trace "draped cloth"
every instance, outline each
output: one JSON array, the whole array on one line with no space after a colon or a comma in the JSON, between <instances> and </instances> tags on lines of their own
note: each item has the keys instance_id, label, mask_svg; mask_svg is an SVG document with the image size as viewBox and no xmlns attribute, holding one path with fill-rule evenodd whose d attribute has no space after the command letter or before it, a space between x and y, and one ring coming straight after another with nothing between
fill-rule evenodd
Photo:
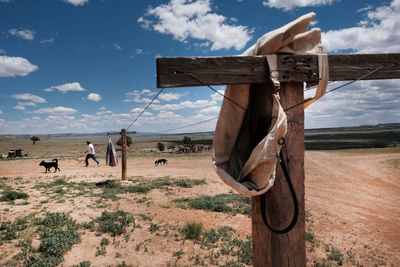
<instances>
[{"instance_id":1,"label":"draped cloth","mask_svg":"<svg viewBox=\"0 0 400 267\"><path fill-rule=\"evenodd\" d=\"M216 172L222 180L240 194L251 196L261 195L271 188L275 179L275 169L282 143L279 141L286 136L287 128L287 118L279 100L279 93L271 93L269 98L261 99L265 105L272 106L269 116L270 121L264 122L262 126L268 134L262 138L258 144L251 144L254 137L249 129L252 121L250 110L255 103L260 103L259 97L253 95L250 88L258 85L243 84L239 85L228 85L224 94L230 101L223 100L215 132L213 146L213 165ZM266 34L241 55L245 56L266 55L270 70L271 84L264 85L273 92L279 87L278 73L276 69L276 53L306 54L318 54L320 79L315 97L305 101L304 107L309 105L324 94L328 80L328 67L327 56L322 54L321 35L320 29L316 28L307 31L308 24L316 17L314 12L302 16L282 27ZM239 105L247 109L238 108ZM238 104L233 106L232 101Z\"/></svg>"},{"instance_id":2,"label":"draped cloth","mask_svg":"<svg viewBox=\"0 0 400 267\"><path fill-rule=\"evenodd\" d=\"M113 144L110 138L109 140L106 152L106 164L109 166L113 167L117 165L118 163L117 153L116 152Z\"/></svg>"}]
</instances>

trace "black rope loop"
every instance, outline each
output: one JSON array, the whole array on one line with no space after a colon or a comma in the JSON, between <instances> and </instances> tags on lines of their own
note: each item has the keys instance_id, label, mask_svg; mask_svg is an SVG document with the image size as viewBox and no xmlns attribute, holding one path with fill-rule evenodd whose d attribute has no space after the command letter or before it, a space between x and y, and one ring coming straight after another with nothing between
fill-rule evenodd
<instances>
[{"instance_id":1,"label":"black rope loop","mask_svg":"<svg viewBox=\"0 0 400 267\"><path fill-rule=\"evenodd\" d=\"M288 170L281 152L280 151L279 156L278 155L281 167L286 179L291 195L293 203L293 216L290 222L287 226L282 229L276 229L271 226L267 217L267 213L268 211L266 205L266 196L267 192L260 196L260 206L262 218L264 223L268 228L272 232L278 234L283 234L287 233L293 229L297 222L299 213L299 206L295 190L290 177ZM282 138L277 141L284 143L284 139Z\"/></svg>"}]
</instances>

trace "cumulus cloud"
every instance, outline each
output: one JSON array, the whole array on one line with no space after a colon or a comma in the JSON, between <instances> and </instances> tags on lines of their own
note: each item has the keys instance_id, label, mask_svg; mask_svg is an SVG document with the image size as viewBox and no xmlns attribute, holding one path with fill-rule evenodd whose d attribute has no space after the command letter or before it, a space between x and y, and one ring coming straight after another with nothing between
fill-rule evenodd
<instances>
[{"instance_id":1,"label":"cumulus cloud","mask_svg":"<svg viewBox=\"0 0 400 267\"><path fill-rule=\"evenodd\" d=\"M27 59L20 57L19 57L0 56L0 77L7 77L26 76L32 72L36 71L38 68L38 66L31 64Z\"/></svg>"},{"instance_id":2,"label":"cumulus cloud","mask_svg":"<svg viewBox=\"0 0 400 267\"><path fill-rule=\"evenodd\" d=\"M150 106L151 109L161 111L171 111L185 109L198 109L207 107L212 106L216 104L216 101L206 99L202 99L202 100L191 101L187 100L176 104L167 104L163 105L155 104Z\"/></svg>"},{"instance_id":3,"label":"cumulus cloud","mask_svg":"<svg viewBox=\"0 0 400 267\"><path fill-rule=\"evenodd\" d=\"M282 10L288 11L293 9L297 7L318 6L329 5L338 0L284 0L286 1L278 0L267 0L263 1L263 6L267 6L273 8L284 9Z\"/></svg>"},{"instance_id":4,"label":"cumulus cloud","mask_svg":"<svg viewBox=\"0 0 400 267\"><path fill-rule=\"evenodd\" d=\"M78 111L76 109L60 106L56 107L50 108L43 108L33 111L33 113L40 114L46 114L54 116L65 116L74 114Z\"/></svg>"},{"instance_id":5,"label":"cumulus cloud","mask_svg":"<svg viewBox=\"0 0 400 267\"><path fill-rule=\"evenodd\" d=\"M381 6L373 10L367 8L366 18L358 23L358 26L336 30L331 30L322 34L322 39L324 46L329 51L352 50L361 53L387 53L400 51L400 0L393 0L391 4L387 6Z\"/></svg>"},{"instance_id":6,"label":"cumulus cloud","mask_svg":"<svg viewBox=\"0 0 400 267\"><path fill-rule=\"evenodd\" d=\"M151 102L151 98L148 98L154 95L155 93L148 89L144 89L140 91L138 90L134 90L125 94L125 97L124 102L147 103ZM153 103L160 103L160 101L156 99Z\"/></svg>"},{"instance_id":7,"label":"cumulus cloud","mask_svg":"<svg viewBox=\"0 0 400 267\"><path fill-rule=\"evenodd\" d=\"M95 102L99 102L102 98L101 95L100 95L96 93L91 93L87 96L87 100Z\"/></svg>"},{"instance_id":8,"label":"cumulus cloud","mask_svg":"<svg viewBox=\"0 0 400 267\"><path fill-rule=\"evenodd\" d=\"M199 0L195 1L185 0L172 0L167 4L163 4L147 10L146 14L138 19L138 23L144 28L153 30L163 34L171 34L173 38L182 42L186 42L190 39L200 40L211 45L210 50L230 49L233 48L237 50L242 49L251 38L251 31L245 26L229 25L229 19L221 15L212 12L211 4L210 0Z\"/></svg>"},{"instance_id":9,"label":"cumulus cloud","mask_svg":"<svg viewBox=\"0 0 400 267\"><path fill-rule=\"evenodd\" d=\"M27 29L25 30L10 29L8 32L9 32L9 34L22 39L30 41L34 40L35 36L35 32Z\"/></svg>"},{"instance_id":10,"label":"cumulus cloud","mask_svg":"<svg viewBox=\"0 0 400 267\"><path fill-rule=\"evenodd\" d=\"M199 113L206 114L211 114L218 115L220 110L220 106L212 106L199 110Z\"/></svg>"},{"instance_id":11,"label":"cumulus cloud","mask_svg":"<svg viewBox=\"0 0 400 267\"><path fill-rule=\"evenodd\" d=\"M39 96L28 93L23 93L25 94L16 94L11 97L18 100L21 100L29 102L36 104L40 104L48 102L43 98ZM20 105L22 104L20 103L19 103Z\"/></svg>"},{"instance_id":12,"label":"cumulus cloud","mask_svg":"<svg viewBox=\"0 0 400 267\"><path fill-rule=\"evenodd\" d=\"M21 105L17 105L13 107L14 109L21 110L26 110L25 106Z\"/></svg>"},{"instance_id":13,"label":"cumulus cloud","mask_svg":"<svg viewBox=\"0 0 400 267\"><path fill-rule=\"evenodd\" d=\"M67 83L60 85L52 86L49 88L45 89L45 91L50 92L58 91L62 93L73 92L79 92L86 91L78 82L75 82L71 83Z\"/></svg>"},{"instance_id":14,"label":"cumulus cloud","mask_svg":"<svg viewBox=\"0 0 400 267\"><path fill-rule=\"evenodd\" d=\"M397 80L370 80L368 81L360 81L348 86L342 90L325 96L307 109L306 110L306 128L318 128L344 126L356 126L360 125L397 122L400 122L400 97L399 84ZM336 82L329 87L334 87L339 85L343 82Z\"/></svg>"},{"instance_id":15,"label":"cumulus cloud","mask_svg":"<svg viewBox=\"0 0 400 267\"><path fill-rule=\"evenodd\" d=\"M182 95L177 93L163 93L158 96L158 97L160 100L169 101L176 100L180 99Z\"/></svg>"},{"instance_id":16,"label":"cumulus cloud","mask_svg":"<svg viewBox=\"0 0 400 267\"><path fill-rule=\"evenodd\" d=\"M89 2L89 0L64 0L64 2L71 4L75 6L83 6Z\"/></svg>"}]
</instances>

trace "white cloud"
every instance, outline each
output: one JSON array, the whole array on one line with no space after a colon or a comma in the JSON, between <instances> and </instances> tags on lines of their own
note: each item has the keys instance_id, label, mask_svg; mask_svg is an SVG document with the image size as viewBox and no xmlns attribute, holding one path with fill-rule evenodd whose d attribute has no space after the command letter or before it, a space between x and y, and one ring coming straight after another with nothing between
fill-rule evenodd
<instances>
[{"instance_id":1,"label":"white cloud","mask_svg":"<svg viewBox=\"0 0 400 267\"><path fill-rule=\"evenodd\" d=\"M354 126L372 124L398 122L400 121L400 97L399 84L398 80L370 80L368 81L360 81L333 93L323 97L314 104L305 110L306 114L306 128L317 128L346 126ZM331 88L336 87L344 82L338 82L328 86Z\"/></svg>"},{"instance_id":2,"label":"white cloud","mask_svg":"<svg viewBox=\"0 0 400 267\"><path fill-rule=\"evenodd\" d=\"M155 104L150 106L150 109L161 111L171 111L185 109L199 109L215 105L216 101L204 99L204 100L189 101L189 100L184 101L177 104L167 104L163 105Z\"/></svg>"},{"instance_id":3,"label":"white cloud","mask_svg":"<svg viewBox=\"0 0 400 267\"><path fill-rule=\"evenodd\" d=\"M41 40L40 43L43 44L49 44L54 42L54 37L52 37L50 38Z\"/></svg>"},{"instance_id":4,"label":"white cloud","mask_svg":"<svg viewBox=\"0 0 400 267\"><path fill-rule=\"evenodd\" d=\"M117 50L123 50L123 49L119 44L115 43L111 46Z\"/></svg>"},{"instance_id":5,"label":"white cloud","mask_svg":"<svg viewBox=\"0 0 400 267\"><path fill-rule=\"evenodd\" d=\"M16 94L11 97L18 100L21 100L38 104L46 103L47 101L43 98L39 96L30 94L31 93L26 93L22 94Z\"/></svg>"},{"instance_id":6,"label":"white cloud","mask_svg":"<svg viewBox=\"0 0 400 267\"><path fill-rule=\"evenodd\" d=\"M3 115L4 114L2 110L0 110L0 115Z\"/></svg>"},{"instance_id":7,"label":"white cloud","mask_svg":"<svg viewBox=\"0 0 400 267\"><path fill-rule=\"evenodd\" d=\"M45 91L51 92L58 91L62 93L73 92L73 91L78 92L86 91L78 82L74 82L72 83L67 83L60 85L52 86L49 88L45 89Z\"/></svg>"},{"instance_id":8,"label":"white cloud","mask_svg":"<svg viewBox=\"0 0 400 267\"><path fill-rule=\"evenodd\" d=\"M217 94L216 92L211 95L211 99L215 101L221 101L223 100L223 96L225 93L225 89L221 89L217 90L218 92Z\"/></svg>"},{"instance_id":9,"label":"white cloud","mask_svg":"<svg viewBox=\"0 0 400 267\"><path fill-rule=\"evenodd\" d=\"M15 106L12 108L19 110L26 110L25 106L19 105Z\"/></svg>"},{"instance_id":10,"label":"white cloud","mask_svg":"<svg viewBox=\"0 0 400 267\"><path fill-rule=\"evenodd\" d=\"M218 115L220 110L220 106L212 106L199 110L199 113L206 114L211 114Z\"/></svg>"},{"instance_id":11,"label":"white cloud","mask_svg":"<svg viewBox=\"0 0 400 267\"><path fill-rule=\"evenodd\" d=\"M143 89L142 91L136 90L134 90L125 94L125 98L124 102L147 103L151 102L151 100L149 97L155 94L155 93L148 89ZM153 103L160 103L160 101L156 99Z\"/></svg>"},{"instance_id":12,"label":"white cloud","mask_svg":"<svg viewBox=\"0 0 400 267\"><path fill-rule=\"evenodd\" d=\"M17 105L22 106L37 106L37 104L33 102L18 102Z\"/></svg>"},{"instance_id":13,"label":"white cloud","mask_svg":"<svg viewBox=\"0 0 400 267\"><path fill-rule=\"evenodd\" d=\"M64 116L71 115L77 112L77 110L76 109L60 106L52 108L42 108L35 111L33 111L33 113L40 114L46 114L54 116Z\"/></svg>"},{"instance_id":14,"label":"white cloud","mask_svg":"<svg viewBox=\"0 0 400 267\"><path fill-rule=\"evenodd\" d=\"M82 6L89 2L89 0L64 0L64 2L71 4L75 6Z\"/></svg>"},{"instance_id":15,"label":"white cloud","mask_svg":"<svg viewBox=\"0 0 400 267\"><path fill-rule=\"evenodd\" d=\"M38 66L31 64L27 59L20 57L19 57L0 56L0 77L6 77L25 76L32 72L36 71L38 68Z\"/></svg>"},{"instance_id":16,"label":"white cloud","mask_svg":"<svg viewBox=\"0 0 400 267\"><path fill-rule=\"evenodd\" d=\"M35 32L27 29L23 30L11 29L7 32L12 35L22 39L30 41L34 40L35 36Z\"/></svg>"},{"instance_id":17,"label":"white cloud","mask_svg":"<svg viewBox=\"0 0 400 267\"><path fill-rule=\"evenodd\" d=\"M182 42L187 42L190 38L212 43L211 50L229 49L232 48L238 50L242 49L251 38L250 33L252 32L245 26L237 26L228 24L229 19L221 15L212 12L210 0L199 0L195 1L185 0L172 0L167 4L163 4L154 8L149 8L145 16L138 19L138 23L144 28L151 29L163 34L171 34L173 38ZM150 20L151 16L155 20Z\"/></svg>"},{"instance_id":18,"label":"white cloud","mask_svg":"<svg viewBox=\"0 0 400 267\"><path fill-rule=\"evenodd\" d=\"M366 19L359 22L359 26L336 30L331 30L322 34L322 39L324 46L329 51L352 50L362 53L387 53L400 51L400 0L393 0L390 6L382 6L368 12L366 16Z\"/></svg>"},{"instance_id":19,"label":"white cloud","mask_svg":"<svg viewBox=\"0 0 400 267\"><path fill-rule=\"evenodd\" d=\"M87 100L95 102L99 102L102 98L101 95L100 95L96 93L91 93L87 96Z\"/></svg>"},{"instance_id":20,"label":"white cloud","mask_svg":"<svg viewBox=\"0 0 400 267\"><path fill-rule=\"evenodd\" d=\"M87 100L95 102L99 102L102 98L101 95L100 95L96 93L90 93L87 98Z\"/></svg>"},{"instance_id":21,"label":"white cloud","mask_svg":"<svg viewBox=\"0 0 400 267\"><path fill-rule=\"evenodd\" d=\"M284 0L286 1L278 0L265 0L267 1L263 1L263 5L268 7L282 9L286 11L291 10L297 7L317 6L328 5L332 4L335 1L339 1L337 0Z\"/></svg>"},{"instance_id":22,"label":"white cloud","mask_svg":"<svg viewBox=\"0 0 400 267\"><path fill-rule=\"evenodd\" d=\"M176 100L180 99L182 95L177 93L163 93L158 96L158 97L160 100L169 101Z\"/></svg>"}]
</instances>

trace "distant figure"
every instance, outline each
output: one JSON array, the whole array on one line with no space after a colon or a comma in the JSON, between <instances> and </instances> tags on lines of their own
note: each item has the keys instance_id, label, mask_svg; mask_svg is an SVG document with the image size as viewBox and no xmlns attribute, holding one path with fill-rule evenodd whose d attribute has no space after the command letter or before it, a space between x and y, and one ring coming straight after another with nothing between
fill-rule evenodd
<instances>
[{"instance_id":1,"label":"distant figure","mask_svg":"<svg viewBox=\"0 0 400 267\"><path fill-rule=\"evenodd\" d=\"M158 166L159 164L162 165L168 165L167 161L168 163L167 159L159 159L155 161L155 166Z\"/></svg>"},{"instance_id":2,"label":"distant figure","mask_svg":"<svg viewBox=\"0 0 400 267\"><path fill-rule=\"evenodd\" d=\"M89 158L92 158L97 164L98 165L99 165L99 161L97 160L95 156L95 152L93 144L92 145L90 141L87 141L87 154L85 159L86 167L89 165L89 161L88 163Z\"/></svg>"}]
</instances>

